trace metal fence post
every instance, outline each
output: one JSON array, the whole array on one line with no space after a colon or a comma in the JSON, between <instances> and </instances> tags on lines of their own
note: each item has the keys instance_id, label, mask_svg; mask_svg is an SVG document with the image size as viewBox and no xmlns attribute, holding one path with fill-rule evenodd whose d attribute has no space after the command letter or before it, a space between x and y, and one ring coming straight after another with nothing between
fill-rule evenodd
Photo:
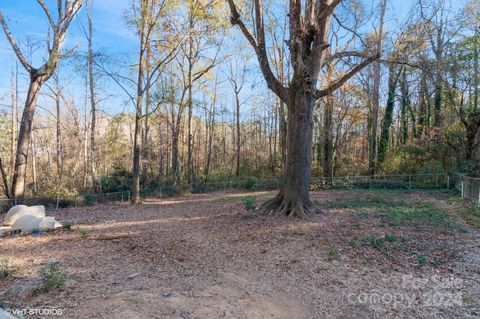
<instances>
[{"instance_id":1,"label":"metal fence post","mask_svg":"<svg viewBox=\"0 0 480 319\"><path fill-rule=\"evenodd\" d=\"M447 189L450 189L450 177L451 176L447 175Z\"/></svg>"},{"instance_id":2,"label":"metal fence post","mask_svg":"<svg viewBox=\"0 0 480 319\"><path fill-rule=\"evenodd\" d=\"M461 197L464 198L464 185L463 178L462 176L461 187Z\"/></svg>"},{"instance_id":3,"label":"metal fence post","mask_svg":"<svg viewBox=\"0 0 480 319\"><path fill-rule=\"evenodd\" d=\"M478 205L480 208L480 188L479 186L479 190L478 194L479 192L478 197Z\"/></svg>"}]
</instances>

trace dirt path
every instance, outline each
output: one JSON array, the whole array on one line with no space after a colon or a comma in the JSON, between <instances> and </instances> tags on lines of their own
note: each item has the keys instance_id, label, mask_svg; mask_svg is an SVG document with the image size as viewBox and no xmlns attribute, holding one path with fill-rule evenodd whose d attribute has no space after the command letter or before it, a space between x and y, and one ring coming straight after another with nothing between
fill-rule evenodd
<instances>
[{"instance_id":1,"label":"dirt path","mask_svg":"<svg viewBox=\"0 0 480 319\"><path fill-rule=\"evenodd\" d=\"M392 318L413 316L417 318L474 318L480 313L479 233L467 226L447 228L434 218L412 225L410 219L401 224L386 223L384 211L389 211L389 204L373 199L378 211L372 212L359 201L365 194L357 191L315 192L312 197L324 205L327 214L314 216L310 221L295 220L246 212L240 199L244 194L224 194L192 195L163 201L149 201L138 207L123 205L67 209L54 213L58 220L75 222L75 230L54 232L39 236L24 236L1 239L0 244L2 254L18 263L23 270L19 276L1 281L0 299L7 308L54 307L63 309L63 318L369 318L377 317ZM49 292L32 294L38 280L37 269L48 261L58 261L71 273L66 288ZM403 193L408 209L427 199L428 194ZM444 300L436 304L431 300L437 291ZM256 193L258 199L272 194ZM456 279L454 286L448 278Z\"/></svg>"}]
</instances>

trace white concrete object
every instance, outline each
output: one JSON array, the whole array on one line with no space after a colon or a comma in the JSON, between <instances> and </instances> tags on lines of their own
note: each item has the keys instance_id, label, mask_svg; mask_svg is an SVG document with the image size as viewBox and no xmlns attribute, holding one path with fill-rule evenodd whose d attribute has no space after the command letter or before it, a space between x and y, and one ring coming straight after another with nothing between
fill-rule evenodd
<instances>
[{"instance_id":1,"label":"white concrete object","mask_svg":"<svg viewBox=\"0 0 480 319\"><path fill-rule=\"evenodd\" d=\"M38 217L30 215L26 215L19 218L15 221L11 227L12 230L20 230L24 233L30 233L36 231L54 229L55 225L55 217Z\"/></svg>"},{"instance_id":2,"label":"white concrete object","mask_svg":"<svg viewBox=\"0 0 480 319\"><path fill-rule=\"evenodd\" d=\"M25 205L17 205L13 207L8 211L3 224L5 226L12 226L15 222L15 221L23 216L34 216L40 218L46 217L45 216L45 208L43 205L31 206L29 207Z\"/></svg>"},{"instance_id":3,"label":"white concrete object","mask_svg":"<svg viewBox=\"0 0 480 319\"><path fill-rule=\"evenodd\" d=\"M45 217L45 207L42 205L33 206L29 207L24 205L16 205L9 210L6 216L3 224L0 228L0 236L17 233L31 233L35 231L50 230L63 227L60 223L56 221L54 217Z\"/></svg>"}]
</instances>

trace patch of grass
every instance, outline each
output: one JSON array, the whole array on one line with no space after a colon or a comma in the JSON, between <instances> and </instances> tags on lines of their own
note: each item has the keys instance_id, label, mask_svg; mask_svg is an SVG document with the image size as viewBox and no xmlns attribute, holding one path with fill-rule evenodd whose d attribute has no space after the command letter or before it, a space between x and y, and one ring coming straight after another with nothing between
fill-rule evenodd
<instances>
[{"instance_id":1,"label":"patch of grass","mask_svg":"<svg viewBox=\"0 0 480 319\"><path fill-rule=\"evenodd\" d=\"M78 230L80 231L78 231L81 238L84 239L88 238L90 235L90 231L87 229L82 229L84 228L80 229Z\"/></svg>"},{"instance_id":2,"label":"patch of grass","mask_svg":"<svg viewBox=\"0 0 480 319\"><path fill-rule=\"evenodd\" d=\"M403 192L397 191L379 191L372 193L373 192L368 192L347 198L330 201L323 202L322 206L330 208L360 209L374 210L378 210L379 208L383 208L395 206L405 206L406 204L405 200L402 195Z\"/></svg>"},{"instance_id":3,"label":"patch of grass","mask_svg":"<svg viewBox=\"0 0 480 319\"><path fill-rule=\"evenodd\" d=\"M414 256L418 264L418 265L423 266L427 264L427 260L428 260L426 256L415 253L414 252Z\"/></svg>"},{"instance_id":4,"label":"patch of grass","mask_svg":"<svg viewBox=\"0 0 480 319\"><path fill-rule=\"evenodd\" d=\"M64 221L62 224L62 229L67 230L71 230L72 226L73 226L73 222L69 221Z\"/></svg>"},{"instance_id":5,"label":"patch of grass","mask_svg":"<svg viewBox=\"0 0 480 319\"><path fill-rule=\"evenodd\" d=\"M39 274L41 284L40 285L39 290L45 291L49 291L60 288L64 287L67 281L69 276L68 272L62 269L60 263L56 262L51 262L46 265L40 268L38 272Z\"/></svg>"},{"instance_id":6,"label":"patch of grass","mask_svg":"<svg viewBox=\"0 0 480 319\"><path fill-rule=\"evenodd\" d=\"M0 260L0 280L2 280L8 277L12 277L19 273L21 270L19 266L11 260L7 258L3 258L1 259Z\"/></svg>"},{"instance_id":7,"label":"patch of grass","mask_svg":"<svg viewBox=\"0 0 480 319\"><path fill-rule=\"evenodd\" d=\"M445 209L440 208L427 205L426 207L414 208L402 208L394 207L386 213L380 214L380 218L383 223L386 223L390 226L410 226L418 228L426 226L434 226L438 229L445 230L453 230L455 227L455 223L447 213Z\"/></svg>"},{"instance_id":8,"label":"patch of grass","mask_svg":"<svg viewBox=\"0 0 480 319\"><path fill-rule=\"evenodd\" d=\"M241 199L244 205L244 207L247 211L252 212L256 210L257 209L256 202L256 197L254 196L246 196Z\"/></svg>"},{"instance_id":9,"label":"patch of grass","mask_svg":"<svg viewBox=\"0 0 480 319\"><path fill-rule=\"evenodd\" d=\"M480 229L480 207L473 203L469 203L461 206L457 209L456 210L461 217L470 225L478 229Z\"/></svg>"},{"instance_id":10,"label":"patch of grass","mask_svg":"<svg viewBox=\"0 0 480 319\"><path fill-rule=\"evenodd\" d=\"M331 262L335 260L339 260L340 258L340 254L337 249L332 249L328 251L327 255L327 259L330 263Z\"/></svg>"},{"instance_id":11,"label":"patch of grass","mask_svg":"<svg viewBox=\"0 0 480 319\"><path fill-rule=\"evenodd\" d=\"M407 244L407 239L402 237L389 234L381 236L373 236L373 235L362 237L355 237L349 240L348 243L351 247L367 246L375 248L383 252L388 256L392 252L396 250L401 250L406 251L410 250Z\"/></svg>"}]
</instances>

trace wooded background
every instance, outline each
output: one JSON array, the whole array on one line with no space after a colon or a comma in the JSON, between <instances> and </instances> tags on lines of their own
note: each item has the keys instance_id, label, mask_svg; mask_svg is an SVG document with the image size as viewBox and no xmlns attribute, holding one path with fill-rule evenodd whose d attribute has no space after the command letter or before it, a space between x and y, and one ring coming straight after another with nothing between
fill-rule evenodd
<instances>
[{"instance_id":1,"label":"wooded background","mask_svg":"<svg viewBox=\"0 0 480 319\"><path fill-rule=\"evenodd\" d=\"M22 134L31 136L27 146L25 195L60 196L190 183L203 183L253 177L262 178L282 176L287 152L287 125L289 116L285 103L265 87L252 49L233 26L227 4L223 1L207 0L135 0L125 11L124 21L119 21L118 28L129 28L138 39L138 51L134 56L135 62L126 64L123 56L102 52L102 44L95 41L95 24L90 11L95 9L91 0L84 2L78 14L88 17L79 24L89 46L69 51L75 43L62 54L54 51L54 38L38 43L21 42L25 61L12 64L7 95L0 96L0 155L4 170L4 193L10 195L6 188L12 181L24 110L27 100L25 78L42 69L28 69L31 51L45 51L46 71L37 76L45 78L42 83L33 124ZM462 172L474 176L479 174L480 114L479 99L480 1L470 0L461 8L453 7L445 1L418 1L401 21L395 21L388 0L372 1L346 0L337 7L330 24L328 58L321 67L319 88L326 86L372 53L379 52L380 57L335 91L316 101L313 113L312 176L331 176L403 173L447 173ZM289 47L286 14L290 5L284 1L264 2L263 9L269 61L274 75L287 86L292 70L289 60ZM252 25L253 3L237 1L248 29L256 32ZM120 102L125 111L104 112L111 104ZM51 21L51 29L55 31L57 15L47 14L45 20ZM47 1L45 12L56 12L56 6ZM2 25L6 31L10 22L4 12ZM58 1L73 10L76 2L68 4ZM53 55L59 62L50 64ZM58 28L58 41L63 41Z\"/></svg>"}]
</instances>

